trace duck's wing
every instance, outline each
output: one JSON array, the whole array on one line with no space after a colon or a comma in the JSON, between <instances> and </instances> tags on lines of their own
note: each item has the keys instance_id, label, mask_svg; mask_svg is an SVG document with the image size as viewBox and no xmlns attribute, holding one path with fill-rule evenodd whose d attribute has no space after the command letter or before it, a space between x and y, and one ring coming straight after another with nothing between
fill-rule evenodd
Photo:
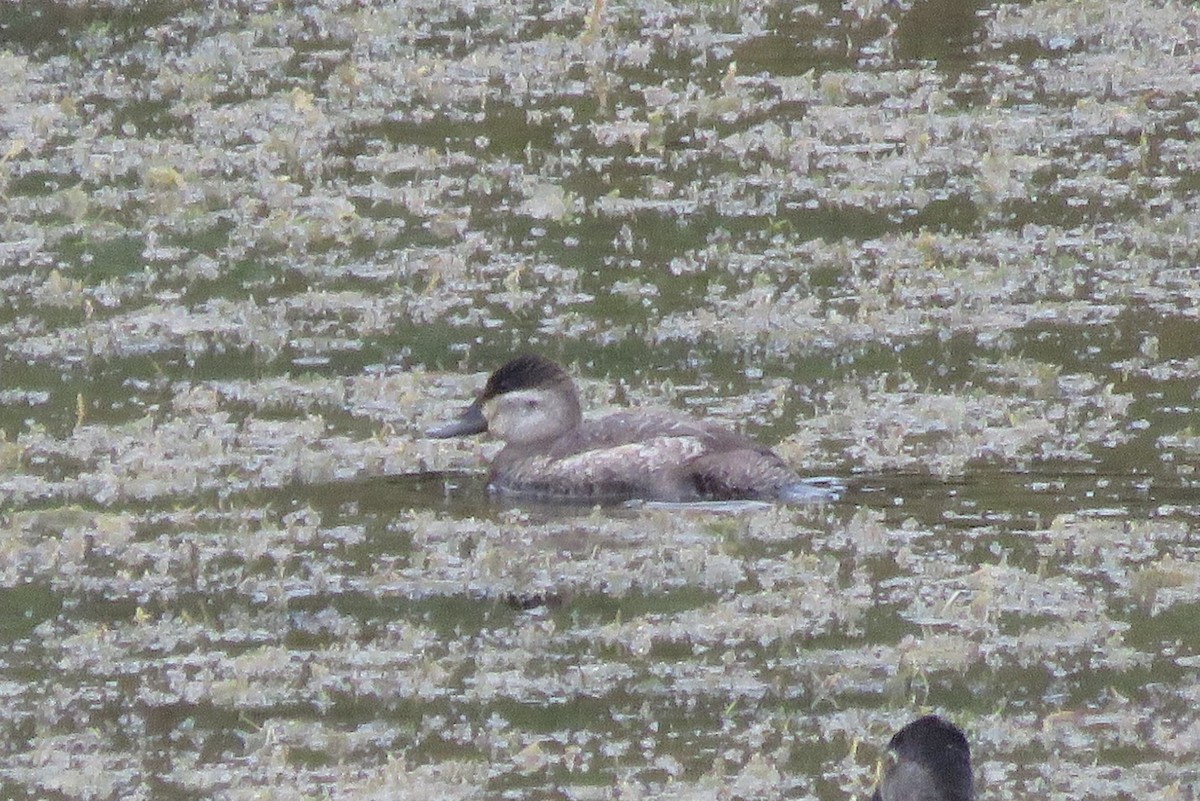
<instances>
[{"instance_id":1,"label":"duck's wing","mask_svg":"<svg viewBox=\"0 0 1200 801\"><path fill-rule=\"evenodd\" d=\"M799 481L796 475L774 452L721 426L667 411L643 411L615 414L580 426L571 436L559 442L547 456L556 471L564 471L590 486L615 488L616 493L676 500L704 498L726 500L777 496L780 490Z\"/></svg>"},{"instance_id":2,"label":"duck's wing","mask_svg":"<svg viewBox=\"0 0 1200 801\"><path fill-rule=\"evenodd\" d=\"M684 500L696 497L696 492L681 476L680 466L689 463L704 453L704 444L694 436L663 436L618 444L610 443L559 458L533 457L533 462L545 461L528 472L549 478L547 489L553 492L555 486L574 494L600 498L645 498Z\"/></svg>"},{"instance_id":3,"label":"duck's wing","mask_svg":"<svg viewBox=\"0 0 1200 801\"><path fill-rule=\"evenodd\" d=\"M616 413L599 419L586 421L570 434L557 442L550 453L552 457L561 458L580 453L641 444L648 450L652 447L665 447L664 443L676 439L693 441L694 445L687 448L698 447L697 453L759 448L752 441L720 425L703 421L667 409ZM676 443L666 451L673 452L683 443Z\"/></svg>"},{"instance_id":4,"label":"duck's wing","mask_svg":"<svg viewBox=\"0 0 1200 801\"><path fill-rule=\"evenodd\" d=\"M686 478L700 497L720 500L782 498L793 500L801 499L797 492L803 487L800 477L780 457L768 449L755 447L701 455L685 466Z\"/></svg>"}]
</instances>

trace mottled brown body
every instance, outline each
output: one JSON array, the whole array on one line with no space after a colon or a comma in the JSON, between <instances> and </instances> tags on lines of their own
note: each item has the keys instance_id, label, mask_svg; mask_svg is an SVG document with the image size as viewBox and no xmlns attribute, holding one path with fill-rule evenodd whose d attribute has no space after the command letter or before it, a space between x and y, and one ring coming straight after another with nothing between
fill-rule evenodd
<instances>
[{"instance_id":1,"label":"mottled brown body","mask_svg":"<svg viewBox=\"0 0 1200 801\"><path fill-rule=\"evenodd\" d=\"M506 443L492 463L490 487L497 492L547 498L604 500L638 498L673 501L787 498L802 483L800 477L769 449L719 425L668 411L627 411L592 421L583 420L574 384L560 366L538 356L521 356L500 368L492 375L480 396L457 421L429 432L429 436L446 437L490 431Z\"/></svg>"}]
</instances>

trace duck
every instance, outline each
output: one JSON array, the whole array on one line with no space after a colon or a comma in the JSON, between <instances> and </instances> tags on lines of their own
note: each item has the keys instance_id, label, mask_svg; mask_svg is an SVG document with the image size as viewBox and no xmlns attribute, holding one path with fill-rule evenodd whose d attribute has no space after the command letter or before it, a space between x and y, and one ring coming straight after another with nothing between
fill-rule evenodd
<instances>
[{"instance_id":1,"label":"duck","mask_svg":"<svg viewBox=\"0 0 1200 801\"><path fill-rule=\"evenodd\" d=\"M962 729L936 715L926 715L906 725L891 738L888 747L896 761L889 766L872 797L872 801L974 801L974 792L969 747Z\"/></svg>"},{"instance_id":2,"label":"duck","mask_svg":"<svg viewBox=\"0 0 1200 801\"><path fill-rule=\"evenodd\" d=\"M582 500L591 502L640 500L675 502L748 500L806 501L825 496L825 490L804 482L775 452L719 424L668 410L626 410L596 419L585 419L574 381L562 366L540 355L528 353L513 358L490 375L481 393L455 420L425 432L430 438L448 438L487 433L505 443L491 463L488 487L494 493L545 499Z\"/></svg>"}]
</instances>

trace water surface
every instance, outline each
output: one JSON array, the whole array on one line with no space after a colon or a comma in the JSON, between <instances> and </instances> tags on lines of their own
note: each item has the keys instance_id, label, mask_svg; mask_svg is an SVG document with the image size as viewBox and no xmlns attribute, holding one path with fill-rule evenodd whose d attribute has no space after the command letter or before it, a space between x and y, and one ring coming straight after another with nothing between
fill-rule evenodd
<instances>
[{"instance_id":1,"label":"water surface","mask_svg":"<svg viewBox=\"0 0 1200 801\"><path fill-rule=\"evenodd\" d=\"M1200 769L1197 495L1200 299L1197 263L1197 12L1186 4L925 2L472 4L78 4L26 1L0 14L0 637L0 789L10 798L869 798L882 748L895 728L932 709L967 729L982 799L1195 798ZM770 445L806 475L835 475L847 488L835 503L724 508L579 507L494 501L484 489L489 442L424 440L420 432L456 413L506 357L528 348L565 362L592 412L655 404L721 419Z\"/></svg>"}]
</instances>

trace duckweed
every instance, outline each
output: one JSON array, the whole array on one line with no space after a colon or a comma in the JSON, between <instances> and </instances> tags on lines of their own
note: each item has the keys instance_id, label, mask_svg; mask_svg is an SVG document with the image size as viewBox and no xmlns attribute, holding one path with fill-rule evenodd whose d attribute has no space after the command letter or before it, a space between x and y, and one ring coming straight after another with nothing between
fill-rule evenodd
<instances>
[{"instance_id":1,"label":"duckweed","mask_svg":"<svg viewBox=\"0 0 1200 801\"><path fill-rule=\"evenodd\" d=\"M1196 197L1197 10L1183 4L1122 2L666 4L602 1L540 9L517 3L343 3L142 8L125 3L14 3L0 26L0 495L0 786L9 797L107 798L869 797L884 744L916 713L936 709L966 728L983 798L1194 798L1200 777L1197 695L1196 401L1200 394ZM465 405L499 361L530 348L569 364L590 412L663 404L742 427L804 471L848 484L839 502L808 506L554 508L489 500L483 470L494 443L426 440L421 433Z\"/></svg>"}]
</instances>

